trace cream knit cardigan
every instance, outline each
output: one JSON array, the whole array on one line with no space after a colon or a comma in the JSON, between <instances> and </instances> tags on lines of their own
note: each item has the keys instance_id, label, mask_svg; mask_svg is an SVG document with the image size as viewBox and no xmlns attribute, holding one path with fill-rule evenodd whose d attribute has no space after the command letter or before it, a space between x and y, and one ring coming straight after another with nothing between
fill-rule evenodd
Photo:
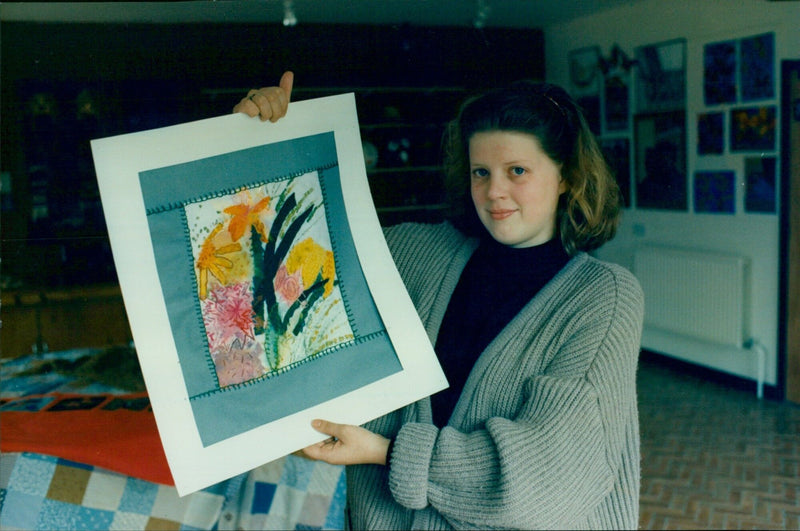
<instances>
[{"instance_id":1,"label":"cream knit cardigan","mask_svg":"<svg viewBox=\"0 0 800 531\"><path fill-rule=\"evenodd\" d=\"M637 527L640 475L639 437L635 379L643 316L643 294L633 274L621 267L599 261L583 253L576 255L520 312L483 352L473 369L447 427L440 430L433 425L429 397L367 424L367 428L395 439L389 467L364 465L347 467L347 526L353 529L505 529L633 529ZM445 223L437 225L405 224L386 230L387 240L399 270L430 337L434 343L449 300L476 243Z\"/></svg>"}]
</instances>

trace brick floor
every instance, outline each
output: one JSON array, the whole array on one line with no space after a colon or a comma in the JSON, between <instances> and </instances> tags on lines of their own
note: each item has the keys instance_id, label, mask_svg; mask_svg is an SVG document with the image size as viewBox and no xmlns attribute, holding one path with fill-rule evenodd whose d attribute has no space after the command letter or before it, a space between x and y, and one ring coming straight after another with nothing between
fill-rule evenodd
<instances>
[{"instance_id":1,"label":"brick floor","mask_svg":"<svg viewBox=\"0 0 800 531\"><path fill-rule=\"evenodd\" d=\"M642 449L642 481L640 507L640 528L645 529L798 529L800 525L800 407L791 404L757 399L753 393L703 379L652 361L643 360L640 365L638 386Z\"/></svg>"}]
</instances>

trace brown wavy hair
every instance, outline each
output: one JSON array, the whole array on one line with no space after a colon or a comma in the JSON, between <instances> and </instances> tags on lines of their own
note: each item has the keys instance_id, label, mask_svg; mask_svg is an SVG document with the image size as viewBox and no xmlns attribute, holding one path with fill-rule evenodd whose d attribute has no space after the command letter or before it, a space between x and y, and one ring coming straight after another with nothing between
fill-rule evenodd
<instances>
[{"instance_id":1,"label":"brown wavy hair","mask_svg":"<svg viewBox=\"0 0 800 531\"><path fill-rule=\"evenodd\" d=\"M579 106L561 87L552 84L527 81L519 81L505 88L495 89L465 101L456 118L447 127L444 138L445 180L450 210L449 218L458 228L472 236L484 235L485 231L477 215L471 199L468 144L471 137L478 132L497 131L509 131L525 133L536 137L544 151L552 160L561 166L561 174L567 185L567 191L560 196L557 212L556 227L564 247L569 254L596 249L614 237L619 222L621 201L617 182Z\"/></svg>"}]
</instances>

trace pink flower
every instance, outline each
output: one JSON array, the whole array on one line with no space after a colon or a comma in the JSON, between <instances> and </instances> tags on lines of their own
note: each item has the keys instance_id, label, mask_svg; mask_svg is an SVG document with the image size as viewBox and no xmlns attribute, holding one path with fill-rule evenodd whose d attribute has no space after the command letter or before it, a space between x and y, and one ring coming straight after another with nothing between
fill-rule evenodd
<instances>
[{"instance_id":1,"label":"pink flower","mask_svg":"<svg viewBox=\"0 0 800 531\"><path fill-rule=\"evenodd\" d=\"M231 285L216 287L203 303L202 310L204 322L209 343L209 347L212 351L230 346L237 338L242 344L248 339L254 339L254 330L252 302L253 298L248 283L239 283Z\"/></svg>"},{"instance_id":2,"label":"pink flower","mask_svg":"<svg viewBox=\"0 0 800 531\"><path fill-rule=\"evenodd\" d=\"M220 386L223 387L240 383L259 377L265 373L265 369L259 359L258 354L261 346L253 342L248 342L245 348L239 348L239 343L229 349L224 349L217 351L212 354Z\"/></svg>"},{"instance_id":3,"label":"pink flower","mask_svg":"<svg viewBox=\"0 0 800 531\"><path fill-rule=\"evenodd\" d=\"M302 293L304 288L302 281L301 271L297 271L290 276L285 265L281 265L276 274L274 280L274 289L289 306L298 299Z\"/></svg>"}]
</instances>

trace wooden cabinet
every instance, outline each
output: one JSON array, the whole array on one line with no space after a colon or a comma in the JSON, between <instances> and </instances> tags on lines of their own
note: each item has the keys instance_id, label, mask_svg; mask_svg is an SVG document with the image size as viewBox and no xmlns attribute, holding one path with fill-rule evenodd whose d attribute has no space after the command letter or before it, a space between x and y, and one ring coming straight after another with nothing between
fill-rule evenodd
<instances>
[{"instance_id":1,"label":"wooden cabinet","mask_svg":"<svg viewBox=\"0 0 800 531\"><path fill-rule=\"evenodd\" d=\"M2 296L2 327L0 331L0 356L5 357L14 357L35 352L55 351L83 347L98 347L123 344L131 341L131 334L120 291L117 286L109 285L75 289L53 290L39 292L31 291L4 292Z\"/></svg>"}]
</instances>

